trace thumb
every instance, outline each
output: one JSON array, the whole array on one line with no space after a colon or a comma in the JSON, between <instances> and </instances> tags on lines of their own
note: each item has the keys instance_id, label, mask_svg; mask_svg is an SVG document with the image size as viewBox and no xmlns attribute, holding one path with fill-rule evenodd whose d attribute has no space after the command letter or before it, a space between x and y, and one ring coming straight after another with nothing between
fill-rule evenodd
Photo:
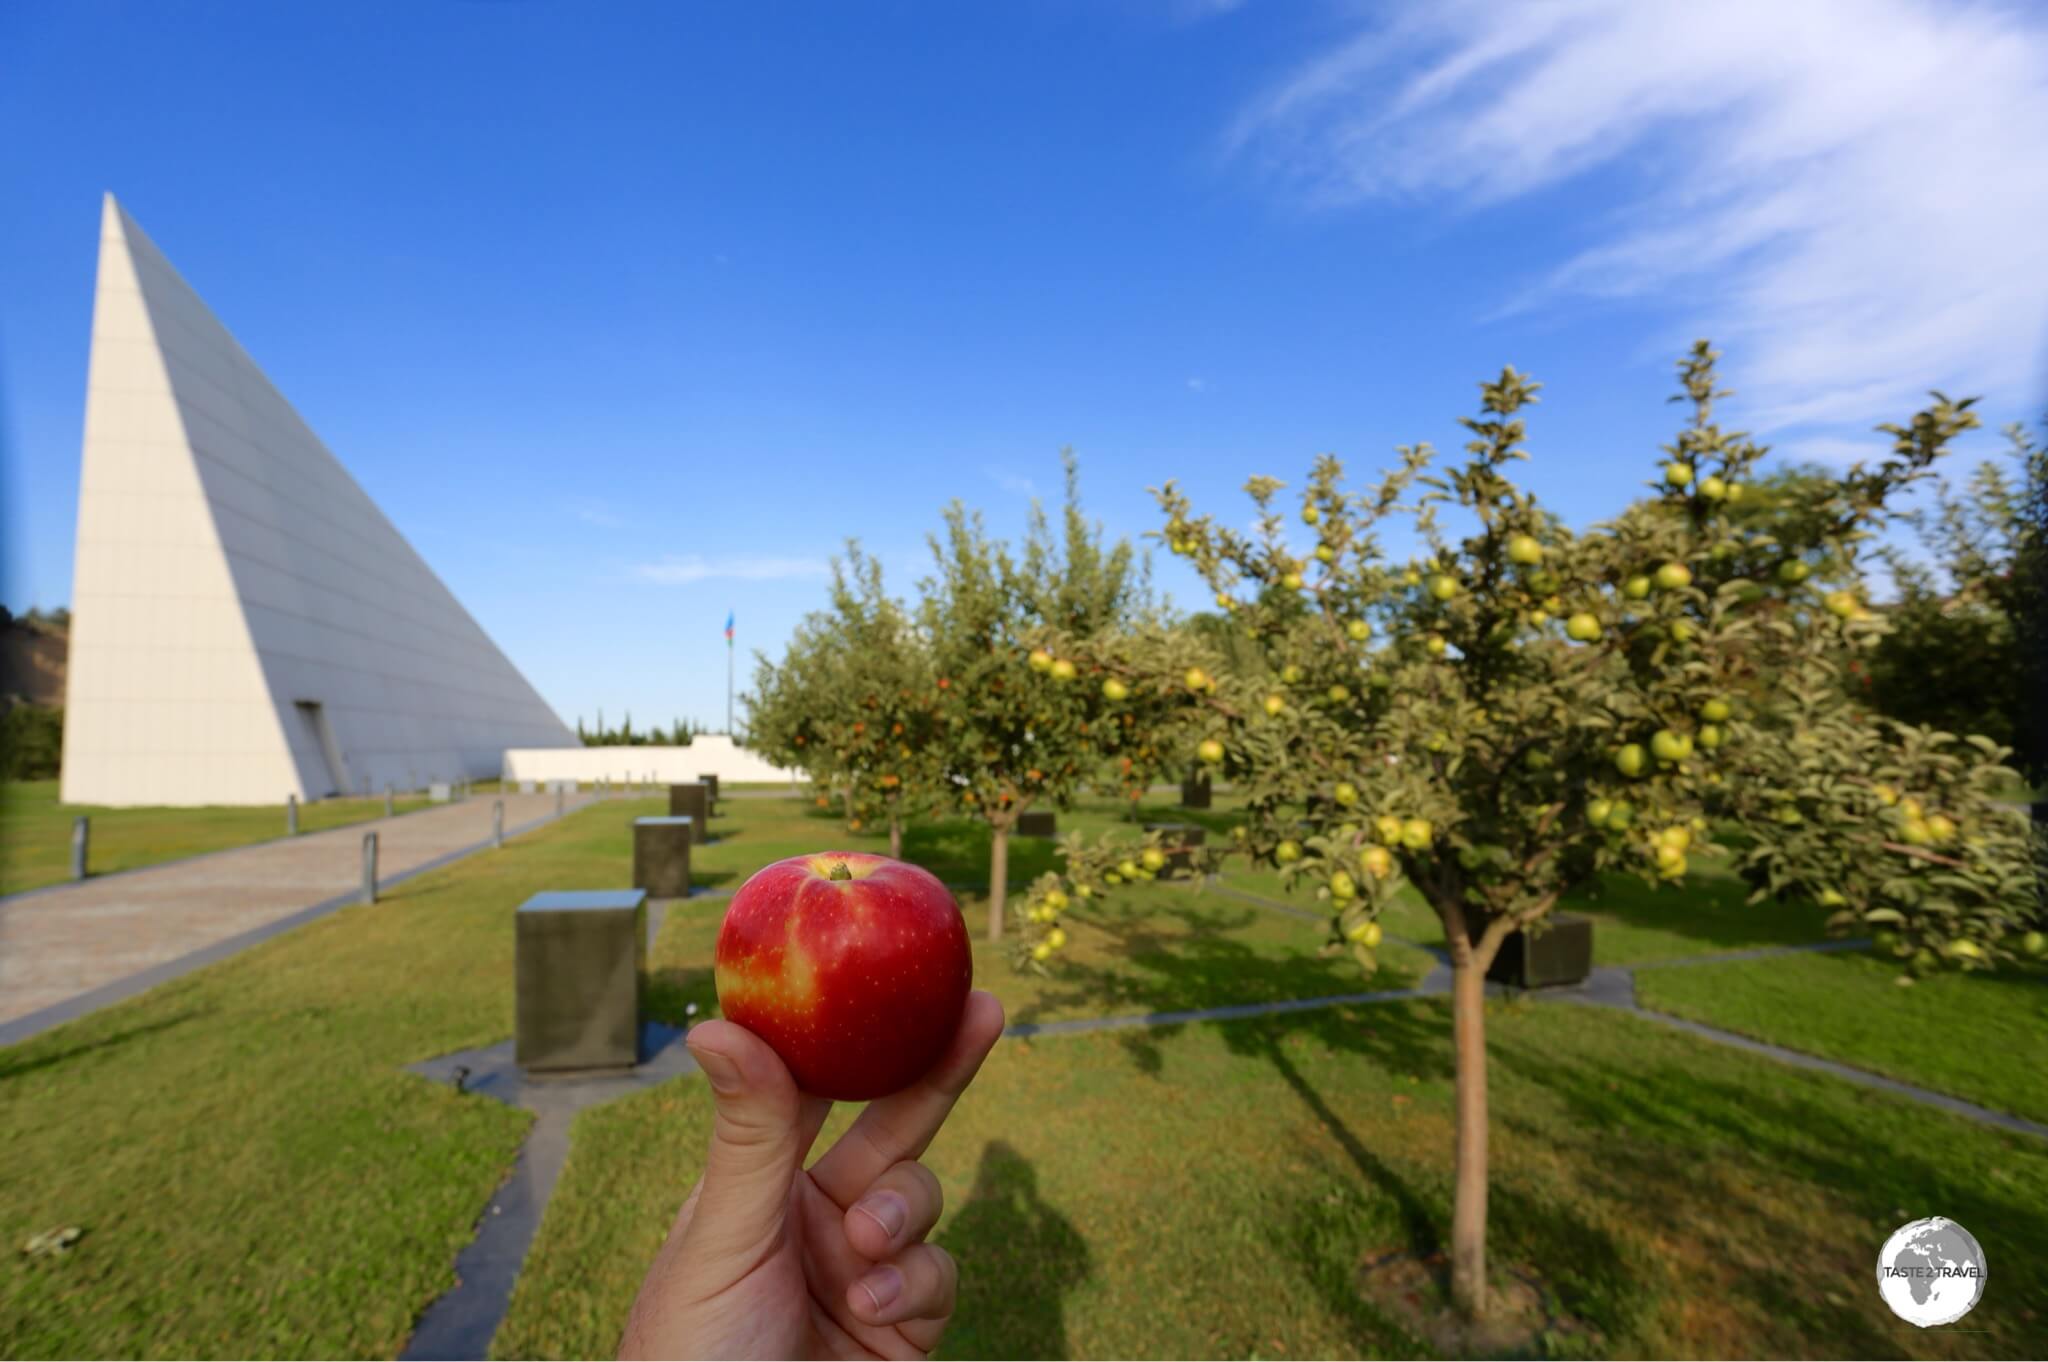
<instances>
[{"instance_id":1,"label":"thumb","mask_svg":"<svg viewBox=\"0 0 2048 1362\"><path fill-rule=\"evenodd\" d=\"M762 1241L781 1230L787 1211L793 1178L802 1156L800 1096L782 1059L759 1037L732 1022L713 1019L690 1029L685 1042L713 1090L715 1109L714 1129L689 1234L700 1267L729 1254L757 1260Z\"/></svg>"}]
</instances>

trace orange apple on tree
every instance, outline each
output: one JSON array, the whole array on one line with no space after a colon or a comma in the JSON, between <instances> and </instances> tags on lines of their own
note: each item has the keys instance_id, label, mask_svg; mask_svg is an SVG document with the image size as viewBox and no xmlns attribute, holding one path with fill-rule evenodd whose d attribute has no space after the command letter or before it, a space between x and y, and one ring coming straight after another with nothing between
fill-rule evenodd
<instances>
[{"instance_id":1,"label":"orange apple on tree","mask_svg":"<svg viewBox=\"0 0 2048 1362\"><path fill-rule=\"evenodd\" d=\"M934 753L943 680L935 686L929 657L904 606L885 591L880 562L850 543L844 556L833 561L829 609L812 613L798 624L780 664L762 658L747 698L751 745L780 764L804 770L819 788L833 792L855 833L872 824L888 827L891 855L900 856L904 825L912 810L925 810L944 794Z\"/></svg>"}]
</instances>

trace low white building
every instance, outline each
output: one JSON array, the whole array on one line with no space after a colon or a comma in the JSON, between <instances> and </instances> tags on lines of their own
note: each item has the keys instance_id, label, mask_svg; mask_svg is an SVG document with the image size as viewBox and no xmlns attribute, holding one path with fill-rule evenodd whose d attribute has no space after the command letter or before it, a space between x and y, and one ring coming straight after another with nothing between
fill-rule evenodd
<instances>
[{"instance_id":1,"label":"low white building","mask_svg":"<svg viewBox=\"0 0 2048 1362\"><path fill-rule=\"evenodd\" d=\"M694 782L704 775L716 775L722 786L743 782L801 783L803 773L774 766L757 753L737 745L728 735L703 735L684 746L614 746L526 748L507 748L502 755L503 778L508 782L573 780L587 785L595 782L672 784Z\"/></svg>"}]
</instances>

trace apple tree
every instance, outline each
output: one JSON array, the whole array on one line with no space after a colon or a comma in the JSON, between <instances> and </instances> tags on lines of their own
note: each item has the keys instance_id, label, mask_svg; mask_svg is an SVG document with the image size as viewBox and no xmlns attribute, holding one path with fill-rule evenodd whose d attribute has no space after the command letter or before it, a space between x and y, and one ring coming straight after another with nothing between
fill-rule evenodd
<instances>
[{"instance_id":1,"label":"apple tree","mask_svg":"<svg viewBox=\"0 0 2048 1362\"><path fill-rule=\"evenodd\" d=\"M797 624L779 663L757 652L754 681L741 700L748 714L747 745L775 765L804 771L818 789L837 790L840 776L833 754L818 741L833 659L824 616L815 613Z\"/></svg>"},{"instance_id":2,"label":"apple tree","mask_svg":"<svg viewBox=\"0 0 2048 1362\"><path fill-rule=\"evenodd\" d=\"M1907 513L1920 554L1909 554L1897 545L1879 548L1894 583L1893 599L1882 609L1891 627L1870 656L1863 679L1875 707L1899 720L1982 734L2006 745L2018 741L2027 713L2039 704L2021 661L2019 621L2031 602L2027 583L2014 573L2029 530L2024 514L2026 488L2048 479L2048 450L2019 425L2008 426L2006 458L1980 462L1962 489L1936 478L1932 503Z\"/></svg>"},{"instance_id":3,"label":"apple tree","mask_svg":"<svg viewBox=\"0 0 2048 1362\"><path fill-rule=\"evenodd\" d=\"M1246 794L1249 817L1233 849L1312 887L1327 910L1330 934L1372 967L1382 911L1402 884L1412 885L1440 918L1450 960L1456 1106L1451 1256L1453 1298L1469 1313L1485 1312L1488 1139L1484 975L1510 933L1537 930L1566 893L1616 871L1675 886L1715 844L1724 814L1752 830L1761 794L1739 788L1756 771L1776 771L1804 809L1839 798L1838 755L1780 739L1821 722L1861 723L1839 684L1800 695L1795 688L1875 626L1859 595L1843 587L1816 592L1789 562L1808 553L1846 555L1884 521L1888 498L1923 474L1972 416L1941 397L1902 434L1892 459L1827 482L1795 550L1735 516L1763 448L1715 423L1714 355L1703 342L1679 364L1691 418L1658 462L1650 493L1609 522L1574 533L1512 479L1538 385L1510 368L1485 385L1463 459L1443 465L1427 445L1411 446L1375 485L1348 491L1337 459L1320 458L1290 511L1279 480L1256 476L1246 484L1259 519L1244 533L1199 512L1173 483L1158 491L1169 546L1189 557L1259 657L1178 692L1202 732L1198 753ZM1966 863L1990 900L2012 882L2014 843L1985 797L1984 753L1966 744L1941 750L1962 765L1929 785L1960 834L1943 856ZM1082 851L1033 890L1031 954L1061 938L1058 909L1103 890L1129 857L1107 847ZM1944 907L1941 864L1908 854L1892 858L1896 875L1924 877L1925 893L1888 880L1841 882L1863 915L1889 907L1906 927ZM1765 891L1815 895L1842 862L1758 837L1743 864ZM1393 562L1381 541L1390 526L1418 551ZM1985 936L2012 923L1987 911ZM1306 550L1289 541L1296 521L1307 529ZM1173 688L1172 673L1133 682Z\"/></svg>"},{"instance_id":4,"label":"apple tree","mask_svg":"<svg viewBox=\"0 0 2048 1362\"><path fill-rule=\"evenodd\" d=\"M925 582L920 623L929 642L939 725L934 746L958 810L987 824L991 832L989 939L1001 940L1007 908L1008 840L1019 816L1033 805L1066 807L1075 793L1095 780L1100 762L1117 760L1125 726L1105 724L1100 714L1103 684L1092 662L1085 677L1077 663L1045 646L1052 639L1106 639L1143 628L1150 612L1149 587L1142 565L1126 540L1105 548L1099 528L1088 524L1078 500L1078 466L1068 453L1062 533L1056 538L1042 509L1035 507L1021 555L988 536L980 517L956 502L945 511L943 534L931 538L936 573Z\"/></svg>"},{"instance_id":5,"label":"apple tree","mask_svg":"<svg viewBox=\"0 0 2048 1362\"><path fill-rule=\"evenodd\" d=\"M796 630L780 667L762 661L750 704L756 743L773 758L805 769L816 784L839 795L853 832L875 823L889 828L891 855L900 859L905 819L929 805L940 780L934 741L939 724L929 651L910 611L886 592L880 562L850 542L844 558L834 562L829 608L809 616Z\"/></svg>"}]
</instances>

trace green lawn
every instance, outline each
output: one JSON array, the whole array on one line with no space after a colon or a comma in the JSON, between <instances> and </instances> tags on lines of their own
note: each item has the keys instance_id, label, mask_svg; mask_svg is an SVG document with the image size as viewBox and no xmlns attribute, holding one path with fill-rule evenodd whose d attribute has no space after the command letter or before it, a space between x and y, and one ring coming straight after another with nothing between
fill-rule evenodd
<instances>
[{"instance_id":1,"label":"green lawn","mask_svg":"<svg viewBox=\"0 0 2048 1362\"><path fill-rule=\"evenodd\" d=\"M69 880L72 830L76 816L90 816L89 869L96 874L124 870L285 836L286 805L185 808L113 808L59 804L56 780L0 782L0 896ZM383 798L334 798L300 806L300 829L304 833L383 816ZM405 811L427 805L423 796L398 797L395 807Z\"/></svg>"},{"instance_id":2,"label":"green lawn","mask_svg":"<svg viewBox=\"0 0 2048 1362\"><path fill-rule=\"evenodd\" d=\"M0 1262L0 1356L392 1356L424 1304L453 1283L452 1264L489 1192L503 1177L531 1118L401 1073L402 1064L502 1039L511 1029L511 909L539 888L618 884L621 839L615 820L584 812L469 860L396 886L378 905L345 909L214 966L0 1052L0 1242L15 1246L41 1230L76 1224L86 1235L62 1261L32 1262L11 1251Z\"/></svg>"},{"instance_id":3,"label":"green lawn","mask_svg":"<svg viewBox=\"0 0 2048 1362\"><path fill-rule=\"evenodd\" d=\"M234 958L0 1053L0 1241L17 1245L41 1230L78 1224L87 1235L61 1262L0 1258L0 1355L389 1355L401 1345L418 1310L452 1283L452 1258L515 1151L529 1118L484 1099L465 1099L399 1071L406 1063L503 1039L512 1029L510 912L539 889L621 887L630 877L630 819L663 807L652 799L610 802L395 888L375 907L347 909ZM1246 905L1206 904L1180 886L1153 886L1095 927L1076 926L1076 956L1091 972L1050 980L1018 975L984 945L976 971L1020 1015L1065 1016L1359 989L1357 971L1314 957L1315 933ZM721 840L700 850L705 876L730 884L771 858L847 842L837 827L786 801L728 801L714 827ZM656 1009L675 1016L686 998L712 1000L703 980L721 900L678 906L654 977ZM1419 966L1395 970L1392 955L1384 986L1400 986ZM1128 961L1109 954L1112 930L1132 947Z\"/></svg>"},{"instance_id":4,"label":"green lawn","mask_svg":"<svg viewBox=\"0 0 2048 1362\"><path fill-rule=\"evenodd\" d=\"M0 1053L0 1235L15 1245L41 1230L77 1224L85 1237L60 1260L0 1259L0 1355L392 1355L426 1303L453 1283L452 1261L528 1126L525 1114L403 1074L402 1065L511 1034L511 910L535 890L621 886L629 876L629 820L664 806L653 798L592 808L132 1000ZM1444 1226L1449 1160L1448 1030L1439 1004L1304 1013L1266 1023L1184 1026L1005 1042L931 1155L952 1208L939 1236L968 1270L950 1355L1405 1353L1416 1347L1360 1302L1348 1283L1361 1255L1379 1246L1434 1246ZM2048 1303L2048 1147L1593 1009L1519 1005L1495 1012L1496 1235L1504 1255L1542 1264L1568 1309L1598 1326L1600 1354L2040 1355ZM1402 986L1428 963L1418 952L1387 949L1378 979L1317 955L1319 927L1212 891L1160 883L1072 918L1066 963L1050 978L1013 973L1001 952L977 946L976 974L1021 1020L1116 1014ZM570 1164L496 1347L504 1354L609 1354L633 1287L702 1154L708 1111L701 1085L685 1079L579 1117ZM1886 1323L1869 1278L1877 1242L1909 1214L1952 1214L1977 1234L1998 1266L1976 1335L1922 1333ZM699 880L731 887L768 860L830 846L879 847L797 801L732 800L698 854ZM706 975L721 899L675 905L652 959L655 1010L713 1004ZM1980 1003L1964 979L1942 1031L1959 1049L2023 1054L2005 1004ZM984 878L986 838L963 824L916 830L908 850L957 883ZM1021 882L1051 849L1022 842L1013 861ZM1062 822L1108 827L1117 811L1095 806Z\"/></svg>"},{"instance_id":5,"label":"green lawn","mask_svg":"<svg viewBox=\"0 0 2048 1362\"><path fill-rule=\"evenodd\" d=\"M955 1357L1409 1356L1425 1350L1359 1298L1353 1280L1362 1259L1392 1247L1438 1248L1447 1229L1452 1095L1447 1014L1436 1003L1315 1012L1253 1022L1003 1042L926 1158L945 1189L948 1211L935 1236L962 1264L960 1313L940 1352ZM1567 1349L1611 1356L2040 1356L2048 1301L2048 1146L1711 1045L1615 1013L1527 1004L1493 1011L1493 1244L1497 1258L1538 1266L1564 1309L1598 1331ZM500 1357L609 1356L642 1272L699 1167L709 1127L707 1092L684 1081L578 1117L570 1160L493 1350ZM1877 1247L1906 1218L1937 1212L1955 1217L1978 1235L1996 1269L1970 1334L1915 1330L1888 1315L1872 1284Z\"/></svg>"},{"instance_id":6,"label":"green lawn","mask_svg":"<svg viewBox=\"0 0 2048 1362\"><path fill-rule=\"evenodd\" d=\"M1809 903L1746 903L1747 890L1722 862L1701 861L1681 885L1652 886L1633 875L1617 874L1564 901L1561 909L1593 918L1594 961L1598 965L1633 965L1745 949L1825 940L1825 910ZM1441 946L1444 938L1440 922L1418 895L1408 889L1382 919L1388 931L1425 945ZM1247 868L1240 863L1222 874L1222 884L1302 907L1316 907L1312 891L1299 884L1291 895L1283 889L1278 871Z\"/></svg>"},{"instance_id":7,"label":"green lawn","mask_svg":"<svg viewBox=\"0 0 2048 1362\"><path fill-rule=\"evenodd\" d=\"M1763 961L1641 970L1636 974L1638 998L1646 1006L1836 1060L2036 1120L2048 1123L2048 970L2014 971L1993 976L1948 974L1900 987L1898 963L1861 952L1792 955Z\"/></svg>"}]
</instances>

